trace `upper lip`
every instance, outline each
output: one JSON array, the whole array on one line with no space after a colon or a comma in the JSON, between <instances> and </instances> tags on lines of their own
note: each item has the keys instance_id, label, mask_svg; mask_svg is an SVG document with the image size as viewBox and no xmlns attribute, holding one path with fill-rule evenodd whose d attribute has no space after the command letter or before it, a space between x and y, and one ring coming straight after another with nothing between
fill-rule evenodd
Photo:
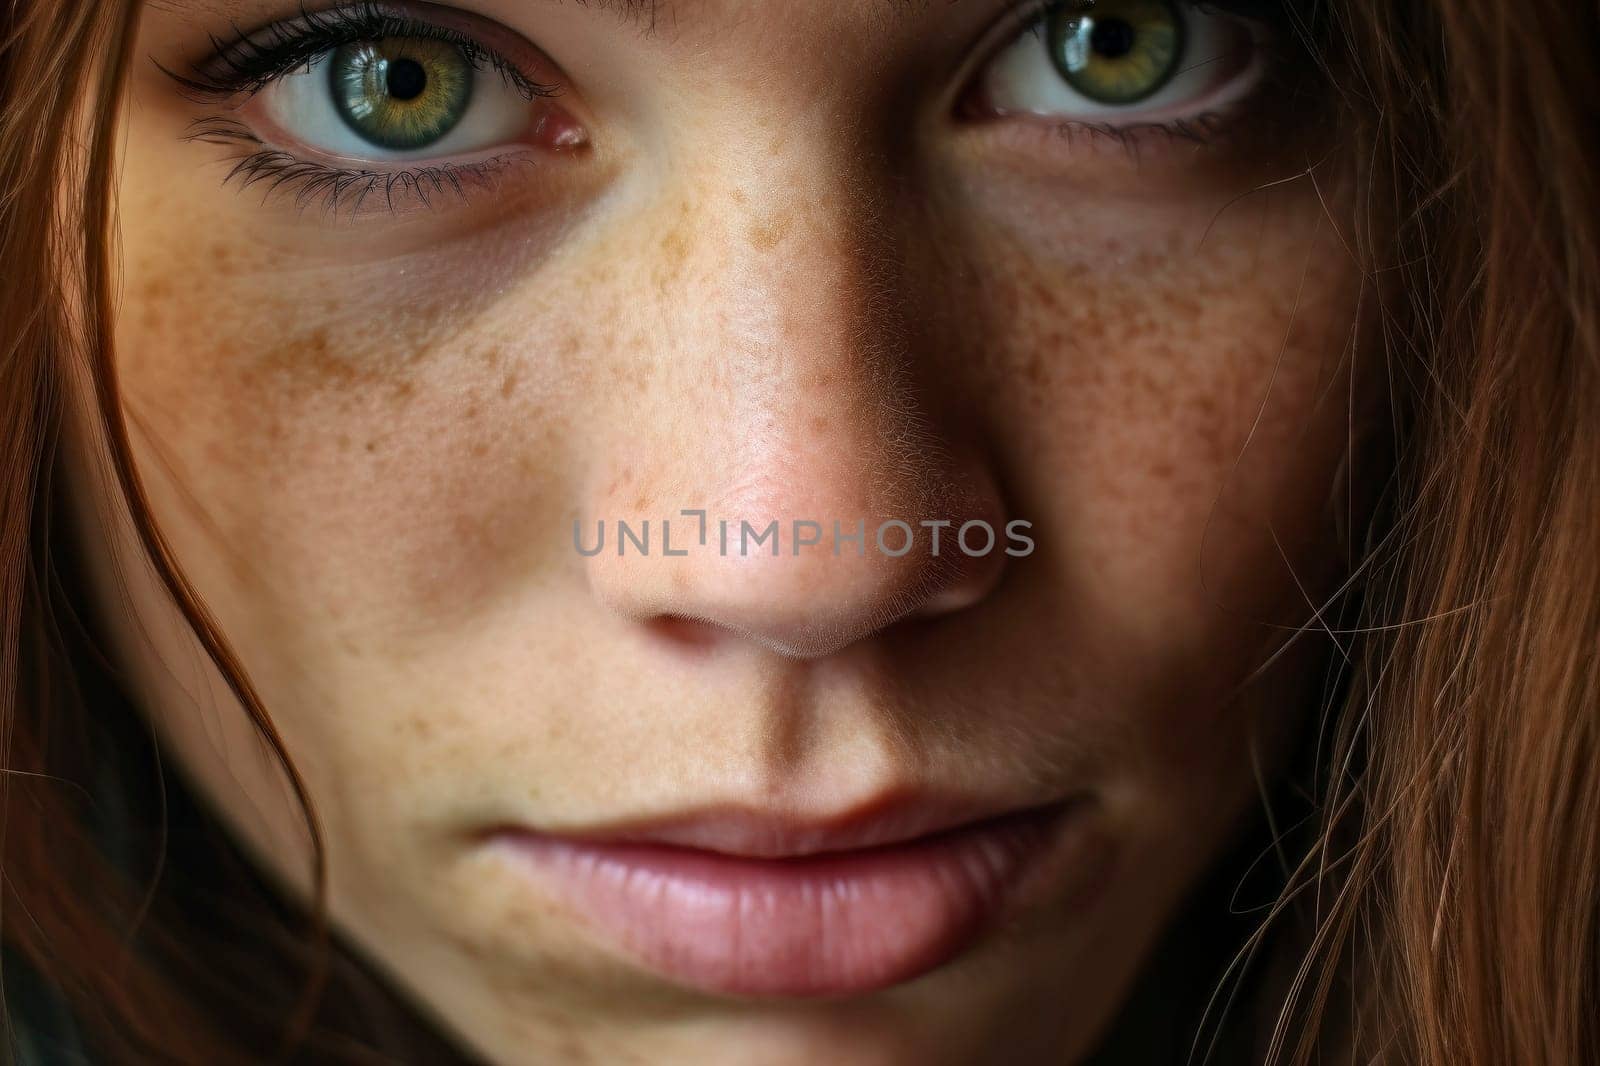
<instances>
[{"instance_id":1,"label":"upper lip","mask_svg":"<svg viewBox=\"0 0 1600 1066\"><path fill-rule=\"evenodd\" d=\"M550 830L537 835L590 845L650 845L690 849L748 859L782 859L888 847L986 823L1046 816L1062 809L1069 801L1031 805L1001 805L939 795L896 796L823 817L736 804L703 807L680 813L577 830ZM522 836L533 832L521 827L503 827L490 835Z\"/></svg>"}]
</instances>

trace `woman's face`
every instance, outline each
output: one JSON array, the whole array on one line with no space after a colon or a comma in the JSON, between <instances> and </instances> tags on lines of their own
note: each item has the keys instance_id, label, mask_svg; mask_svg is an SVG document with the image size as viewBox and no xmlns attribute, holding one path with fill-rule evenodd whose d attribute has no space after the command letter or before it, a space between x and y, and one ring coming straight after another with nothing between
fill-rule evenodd
<instances>
[{"instance_id":1,"label":"woman's face","mask_svg":"<svg viewBox=\"0 0 1600 1066\"><path fill-rule=\"evenodd\" d=\"M360 6L306 19L292 0L154 0L139 29L121 178L120 386L159 525L243 661L307 781L327 839L335 919L420 1005L495 1063L940 1063L1072 1061L1100 1034L1174 908L1246 810L1305 699L1312 655L1273 656L1343 566L1333 535L1355 395L1345 362L1356 286L1338 235L1340 192L1307 166L1327 153L1287 102L1284 36L1223 6L1101 0L1092 14L991 0L664 0L658 5L500 0ZM141 565L123 509L88 462L80 499L125 573L100 560L105 602L139 697L193 776L267 866L302 888L308 848L295 805L245 717Z\"/></svg>"}]
</instances>

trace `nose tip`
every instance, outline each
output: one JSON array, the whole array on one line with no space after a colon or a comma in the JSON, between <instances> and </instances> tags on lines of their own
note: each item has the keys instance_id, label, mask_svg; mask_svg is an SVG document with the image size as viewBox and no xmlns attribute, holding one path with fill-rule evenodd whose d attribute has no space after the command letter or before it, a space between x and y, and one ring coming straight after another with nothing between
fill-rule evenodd
<instances>
[{"instance_id":1,"label":"nose tip","mask_svg":"<svg viewBox=\"0 0 1600 1066\"><path fill-rule=\"evenodd\" d=\"M899 623L913 620L930 621L971 608L985 599L999 581L1006 561L1004 534L990 519L888 519L875 524L866 520L766 522L708 517L704 544L696 534L699 516L657 522L655 553L640 552L642 520L630 523L625 543L607 544L590 559L590 581L598 597L612 608L666 641L699 646L741 639L788 658L813 659L833 655ZM764 533L758 549L751 549L753 538Z\"/></svg>"}]
</instances>

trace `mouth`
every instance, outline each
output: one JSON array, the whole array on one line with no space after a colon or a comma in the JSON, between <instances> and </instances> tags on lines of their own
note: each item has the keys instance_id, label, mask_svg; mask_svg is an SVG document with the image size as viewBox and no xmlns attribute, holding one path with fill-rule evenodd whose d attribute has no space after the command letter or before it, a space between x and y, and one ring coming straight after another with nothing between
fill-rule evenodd
<instances>
[{"instance_id":1,"label":"mouth","mask_svg":"<svg viewBox=\"0 0 1600 1066\"><path fill-rule=\"evenodd\" d=\"M750 997L816 997L861 994L906 982L940 967L973 945L1041 879L1095 883L1104 856L1087 824L1092 801L1081 798L962 822L951 806L906 804L870 817L829 824L806 823L745 810L709 812L624 830L579 834L544 833L516 826L487 833L488 844L509 854L543 892L557 898L614 949L674 984L714 994Z\"/></svg>"}]
</instances>

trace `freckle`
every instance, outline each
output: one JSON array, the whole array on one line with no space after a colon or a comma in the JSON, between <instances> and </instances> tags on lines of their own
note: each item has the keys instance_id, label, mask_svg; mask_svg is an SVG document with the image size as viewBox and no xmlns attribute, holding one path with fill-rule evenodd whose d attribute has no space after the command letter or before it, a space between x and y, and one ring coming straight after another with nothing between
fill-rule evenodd
<instances>
[{"instance_id":1,"label":"freckle","mask_svg":"<svg viewBox=\"0 0 1600 1066\"><path fill-rule=\"evenodd\" d=\"M375 440L368 440L365 444L365 450L368 454L377 452L378 442Z\"/></svg>"},{"instance_id":2,"label":"freckle","mask_svg":"<svg viewBox=\"0 0 1600 1066\"><path fill-rule=\"evenodd\" d=\"M483 442L478 442L473 444L469 450L470 456L474 458L482 458L488 454L489 450L489 446Z\"/></svg>"},{"instance_id":3,"label":"freckle","mask_svg":"<svg viewBox=\"0 0 1600 1066\"><path fill-rule=\"evenodd\" d=\"M479 407L475 403L468 406L463 413L463 419L469 421L473 421L478 419L480 415Z\"/></svg>"},{"instance_id":4,"label":"freckle","mask_svg":"<svg viewBox=\"0 0 1600 1066\"><path fill-rule=\"evenodd\" d=\"M1040 281L1034 281L1031 286L1031 299L1039 306L1043 308L1053 308L1056 304L1058 299L1056 290Z\"/></svg>"},{"instance_id":5,"label":"freckle","mask_svg":"<svg viewBox=\"0 0 1600 1066\"><path fill-rule=\"evenodd\" d=\"M171 286L165 277L156 277L145 284L142 291L143 299L147 304L164 300L171 292Z\"/></svg>"},{"instance_id":6,"label":"freckle","mask_svg":"<svg viewBox=\"0 0 1600 1066\"><path fill-rule=\"evenodd\" d=\"M657 290L664 293L670 290L682 273L690 253L690 241L688 233L687 213L686 209L680 212L680 219L676 221L662 238L660 244L661 255L652 272L652 279Z\"/></svg>"},{"instance_id":7,"label":"freckle","mask_svg":"<svg viewBox=\"0 0 1600 1066\"><path fill-rule=\"evenodd\" d=\"M786 237L792 228L793 222L792 216L785 216L777 219L761 221L751 226L749 240L752 246L761 251L769 251L777 247Z\"/></svg>"},{"instance_id":8,"label":"freckle","mask_svg":"<svg viewBox=\"0 0 1600 1066\"><path fill-rule=\"evenodd\" d=\"M1023 372L1029 384L1037 388L1041 388L1048 384L1049 378L1045 365L1046 361L1035 353L1029 359Z\"/></svg>"},{"instance_id":9,"label":"freckle","mask_svg":"<svg viewBox=\"0 0 1600 1066\"><path fill-rule=\"evenodd\" d=\"M825 433L828 427L828 419L824 416L819 415L813 417L810 421L810 428L817 433Z\"/></svg>"},{"instance_id":10,"label":"freckle","mask_svg":"<svg viewBox=\"0 0 1600 1066\"><path fill-rule=\"evenodd\" d=\"M518 378L515 372L506 375L500 386L500 395L504 398L508 398L515 392L518 382Z\"/></svg>"},{"instance_id":11,"label":"freckle","mask_svg":"<svg viewBox=\"0 0 1600 1066\"><path fill-rule=\"evenodd\" d=\"M488 957L488 952L478 944L463 938L455 940L455 947L470 959L482 959Z\"/></svg>"},{"instance_id":12,"label":"freckle","mask_svg":"<svg viewBox=\"0 0 1600 1066\"><path fill-rule=\"evenodd\" d=\"M1176 292L1167 298L1167 306L1170 316L1174 319L1185 319L1192 320L1199 319L1202 314L1202 308L1199 302L1191 296L1183 292Z\"/></svg>"},{"instance_id":13,"label":"freckle","mask_svg":"<svg viewBox=\"0 0 1600 1066\"><path fill-rule=\"evenodd\" d=\"M642 513L648 509L649 505L649 498L642 494L635 498L634 505L635 511Z\"/></svg>"},{"instance_id":14,"label":"freckle","mask_svg":"<svg viewBox=\"0 0 1600 1066\"><path fill-rule=\"evenodd\" d=\"M676 224L662 237L661 248L669 266L676 268L681 265L687 257L689 249L689 243L683 223Z\"/></svg>"}]
</instances>

